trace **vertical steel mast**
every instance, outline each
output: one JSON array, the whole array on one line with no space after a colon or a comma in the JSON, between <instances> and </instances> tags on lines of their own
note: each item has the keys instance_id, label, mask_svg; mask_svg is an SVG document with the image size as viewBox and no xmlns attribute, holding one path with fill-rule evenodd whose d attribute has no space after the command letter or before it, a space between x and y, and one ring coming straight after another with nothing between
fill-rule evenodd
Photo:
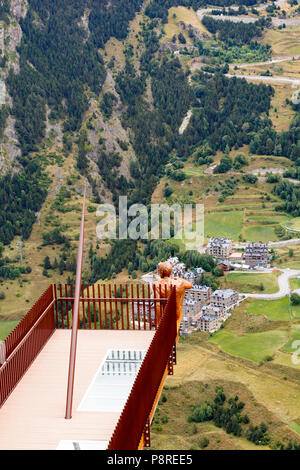
<instances>
[{"instance_id":1,"label":"vertical steel mast","mask_svg":"<svg viewBox=\"0 0 300 470\"><path fill-rule=\"evenodd\" d=\"M79 316L79 307L80 299L81 281L82 273L83 257L84 235L85 204L86 200L86 189L85 187L82 211L81 226L79 243L77 259L76 278L75 286L74 309L72 326L72 330L70 350L69 366L68 381L65 419L72 419L72 411L73 395L74 383L75 367L76 359L77 339Z\"/></svg>"}]
</instances>

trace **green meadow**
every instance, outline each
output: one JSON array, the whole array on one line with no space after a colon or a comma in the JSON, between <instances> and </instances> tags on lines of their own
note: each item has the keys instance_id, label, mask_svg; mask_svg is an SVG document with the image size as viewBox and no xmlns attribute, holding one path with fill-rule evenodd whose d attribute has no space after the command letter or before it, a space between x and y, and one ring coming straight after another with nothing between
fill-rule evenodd
<instances>
[{"instance_id":1,"label":"green meadow","mask_svg":"<svg viewBox=\"0 0 300 470\"><path fill-rule=\"evenodd\" d=\"M234 240L238 240L240 235L242 231L243 215L243 211L230 211L226 212L221 212L209 213L205 215L204 224L205 236L206 238L213 237L217 237L230 238Z\"/></svg>"},{"instance_id":2,"label":"green meadow","mask_svg":"<svg viewBox=\"0 0 300 470\"><path fill-rule=\"evenodd\" d=\"M262 332L239 335L231 331L221 329L212 336L210 340L212 342L219 345L221 349L230 354L248 359L258 363L267 358L265 357L272 356L280 348L285 344L288 338L288 332L285 330L273 330Z\"/></svg>"},{"instance_id":3,"label":"green meadow","mask_svg":"<svg viewBox=\"0 0 300 470\"><path fill-rule=\"evenodd\" d=\"M274 230L274 226L270 225L256 225L252 226L249 226L244 229L244 237L246 240L250 240L253 242L260 242L265 243L271 241L275 241L279 240Z\"/></svg>"},{"instance_id":4,"label":"green meadow","mask_svg":"<svg viewBox=\"0 0 300 470\"><path fill-rule=\"evenodd\" d=\"M256 300L253 302L251 302L247 308L247 313L258 315L265 315L269 319L273 321L288 321L294 318L300 318L300 306L294 306L290 305L289 298L285 296L284 298L276 300L269 301L265 300Z\"/></svg>"},{"instance_id":5,"label":"green meadow","mask_svg":"<svg viewBox=\"0 0 300 470\"><path fill-rule=\"evenodd\" d=\"M6 340L5 339L16 326L19 322L20 321L0 321L0 341Z\"/></svg>"},{"instance_id":6,"label":"green meadow","mask_svg":"<svg viewBox=\"0 0 300 470\"><path fill-rule=\"evenodd\" d=\"M264 293L276 293L278 290L278 273L239 273L231 272L233 273L228 273L224 279L223 284L225 288L229 288L237 290L243 293L261 293L260 287L262 283L264 287Z\"/></svg>"},{"instance_id":7,"label":"green meadow","mask_svg":"<svg viewBox=\"0 0 300 470\"><path fill-rule=\"evenodd\" d=\"M282 350L287 352L292 353L299 349L300 345L300 328L294 327L293 328L290 334L288 342L286 343L282 349ZM300 325L296 325L299 326L300 326Z\"/></svg>"}]
</instances>

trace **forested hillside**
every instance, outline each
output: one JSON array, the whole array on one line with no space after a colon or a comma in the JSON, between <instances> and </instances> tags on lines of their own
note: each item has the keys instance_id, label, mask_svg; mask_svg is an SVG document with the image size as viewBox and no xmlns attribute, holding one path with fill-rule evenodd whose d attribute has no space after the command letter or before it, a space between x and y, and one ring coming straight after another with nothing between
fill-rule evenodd
<instances>
[{"instance_id":1,"label":"forested hillside","mask_svg":"<svg viewBox=\"0 0 300 470\"><path fill-rule=\"evenodd\" d=\"M172 200L172 183L185 187L185 166L187 161L200 166L216 162L214 174L228 173L232 168L243 171L249 160L243 155L233 159L231 153L246 147L254 154L284 156L299 165L299 119L297 113L286 131L276 131L271 117L275 92L271 85L251 83L245 79L227 77L229 63L237 63L247 57L247 61L269 58L272 47L261 41L271 24L270 18L262 16L252 23L225 21L204 15L200 25L193 15L197 9L207 6L205 0L151 0L146 2L122 0L66 0L29 0L21 14L11 10L8 0L1 3L1 21L11 23L17 20L21 30L20 41L16 48L17 66L7 69L6 84L9 105L0 107L0 135L4 133L8 118L12 117L22 155L16 161L14 174L8 174L2 179L0 211L1 222L0 241L8 246L17 236L26 241L48 196L53 179L58 178L58 190L51 190L56 199L45 219L49 228L42 236L42 246L59 244L63 247L60 259L60 272L73 265L70 260L74 235L66 235L67 228L57 216L75 210L74 200L81 191L79 181L88 181L91 205L110 200L117 204L119 195L128 195L128 203L149 203L162 178L169 178L162 197ZM152 267L150 246L145 250L136 243L112 242L104 259L92 245L86 280L115 276L130 264L130 271L146 271ZM298 194L295 188L277 181L272 189L274 195L284 202L276 208L296 216L299 210ZM253 0L215 0L209 4L223 7L244 6L239 12L250 12ZM186 25L173 13L177 34L169 35L166 25L170 20L170 12L184 11L196 26ZM60 177L54 161L61 165L68 161L70 176L65 187L60 188ZM236 193L239 179L224 183L220 200ZM170 246L158 251L155 262L169 254L174 254L178 247ZM253 175L242 175L243 181L253 185L257 181ZM187 202L196 202L191 189L186 197ZM6 50L1 61L11 60ZM178 132L186 118L187 122L183 132ZM51 161L51 177L46 175ZM199 62L199 71L192 69ZM96 206L90 206L91 214Z\"/></svg>"},{"instance_id":2,"label":"forested hillside","mask_svg":"<svg viewBox=\"0 0 300 470\"><path fill-rule=\"evenodd\" d=\"M83 199L86 192L82 279L83 287L97 283L115 285L117 297L130 286L154 277L159 262L175 256L184 264L195 284L218 289L233 289L239 292L239 302L228 310L211 311L219 327L191 333L198 323L202 305L181 337L178 349L178 369L159 401L151 429L151 443L157 449L298 449L300 430L299 364L292 362L294 340L299 340L300 306L299 288L300 256L300 188L300 0L155 0L0 0L0 343L51 283L74 284ZM168 238L152 239L151 210L154 204L170 207L170 230ZM143 239L119 238L119 196L127 196L128 207L140 218L127 216ZM248 243L269 243L270 266L251 269L245 262L245 249ZM115 237L103 240L99 235L102 203L113 204L116 216ZM232 239L233 254L225 261L208 254L207 246L209 238ZM193 251L188 249L190 230L198 229L203 216L194 210L192 222L185 214L185 204L204 209L203 245L200 241ZM174 220L177 208L183 209L183 231ZM148 227L142 210L132 204L144 204L148 212Z\"/></svg>"},{"instance_id":3,"label":"forested hillside","mask_svg":"<svg viewBox=\"0 0 300 470\"><path fill-rule=\"evenodd\" d=\"M140 7L140 1L117 0L101 2L90 0L58 0L50 1L29 0L27 16L19 20L22 31L22 41L17 49L19 54L19 69L16 73L11 67L6 82L7 87L12 99L11 113L16 119L15 127L23 156L19 160L21 174L12 178L8 175L1 185L2 194L0 212L1 220L0 241L6 244L10 243L14 236L19 234L26 238L30 235L32 226L36 218L35 214L40 208L47 194L41 185L41 171L38 159L34 161L35 170L33 172L31 157L24 158L28 153L39 150L46 133L46 119L63 123L64 142L67 146L74 132L80 129L83 117L89 105L86 93L87 88L97 94L101 91L106 75L104 64L98 49L113 35L120 39L126 38L129 22ZM6 22L12 21L9 0L1 3L1 18ZM0 110L0 135L3 134L9 110L3 105ZM83 17L89 11L88 23L84 25Z\"/></svg>"},{"instance_id":4,"label":"forested hillside","mask_svg":"<svg viewBox=\"0 0 300 470\"><path fill-rule=\"evenodd\" d=\"M254 23L250 23L246 24L242 22L235 23L229 20L227 21L217 20L209 16L204 16L202 22L205 27L213 34L218 33L218 38L222 41L226 42L233 41L244 44L249 43L255 38L262 36L262 32L264 28L270 24L270 20L268 17L267 19L263 18L259 20Z\"/></svg>"},{"instance_id":5,"label":"forested hillside","mask_svg":"<svg viewBox=\"0 0 300 470\"><path fill-rule=\"evenodd\" d=\"M244 144L249 144L252 135L269 124L268 114L270 109L270 104L273 91L272 87L263 84L257 85L249 83L245 80L235 79L236 78L228 79L222 74L217 73L211 76L200 72L193 77L194 91L198 101L196 110L189 127L186 132L186 138L189 147L193 145L203 145L210 148L214 152L219 149L225 151L227 146L230 150L234 145L237 149Z\"/></svg>"},{"instance_id":6,"label":"forested hillside","mask_svg":"<svg viewBox=\"0 0 300 470\"><path fill-rule=\"evenodd\" d=\"M14 101L13 111L17 119L17 129L22 150L26 153L36 149L36 145L40 143L45 134L46 104L51 109L50 118L64 120L64 132L73 132L80 128L84 111L88 109L88 102L84 90L87 85L94 93L99 94L105 79L105 71L102 58L98 51L112 35L122 40L126 35L129 20L133 18L136 10L140 7L140 2L136 0L130 2L122 0L100 2L91 0L64 1L60 0L49 1L29 0L29 9L26 18L20 22L23 33L22 43L19 48L20 58L20 73L16 74L11 73L8 78L9 89ZM87 9L89 10L88 28L84 28L81 22Z\"/></svg>"}]
</instances>

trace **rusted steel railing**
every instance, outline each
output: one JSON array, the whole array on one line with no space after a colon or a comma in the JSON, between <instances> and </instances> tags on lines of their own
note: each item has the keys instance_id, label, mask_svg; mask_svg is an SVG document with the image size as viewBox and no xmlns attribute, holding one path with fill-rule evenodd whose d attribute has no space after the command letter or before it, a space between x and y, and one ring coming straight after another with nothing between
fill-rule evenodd
<instances>
[{"instance_id":1,"label":"rusted steel railing","mask_svg":"<svg viewBox=\"0 0 300 470\"><path fill-rule=\"evenodd\" d=\"M91 285L81 286L81 296L79 300L79 323L78 325L80 329L92 329L149 330L156 329L158 325L159 319L163 313L167 300L160 289L160 298L153 298L150 285L128 284L98 284ZM56 328L72 328L72 321L74 310L74 301L73 286L65 284L54 285L54 290L56 302L55 307L55 314ZM154 307L158 304L158 308Z\"/></svg>"},{"instance_id":2,"label":"rusted steel railing","mask_svg":"<svg viewBox=\"0 0 300 470\"><path fill-rule=\"evenodd\" d=\"M0 357L0 407L17 384L54 331L60 328L72 328L73 324L74 302L74 290L72 285L55 284L49 286L34 305L7 338L1 346ZM83 296L79 299L80 307L78 329L138 329L143 330L158 329L158 320L156 314L155 304L159 303L159 310L162 315L167 302L167 298L152 298L150 287L138 284L81 286L80 291ZM118 315L118 322L116 318L116 311Z\"/></svg>"},{"instance_id":3,"label":"rusted steel railing","mask_svg":"<svg viewBox=\"0 0 300 470\"><path fill-rule=\"evenodd\" d=\"M49 286L47 290L46 290L32 307L26 315L18 324L5 340L4 345L5 343L6 356L8 357L15 348L20 342L37 320L40 316L45 310L53 299L52 286Z\"/></svg>"},{"instance_id":4,"label":"rusted steel railing","mask_svg":"<svg viewBox=\"0 0 300 470\"><path fill-rule=\"evenodd\" d=\"M55 330L54 307L55 300L53 296L52 286L50 286L32 308L24 318L8 337L4 343L3 349L6 355L4 363L0 367L0 408L5 401L36 357Z\"/></svg>"},{"instance_id":5,"label":"rusted steel railing","mask_svg":"<svg viewBox=\"0 0 300 470\"><path fill-rule=\"evenodd\" d=\"M138 450L145 428L149 424L151 412L164 377L169 367L170 357L173 358L173 348L177 338L178 330L176 312L176 291L174 287L168 301L157 330L146 355L135 381L130 394L108 446L108 450Z\"/></svg>"},{"instance_id":6,"label":"rusted steel railing","mask_svg":"<svg viewBox=\"0 0 300 470\"><path fill-rule=\"evenodd\" d=\"M70 350L69 366L68 379L67 391L66 406L66 410L65 419L71 419L72 415L73 392L74 386L74 381L76 360L77 340L78 329L79 321L79 314L80 294L82 286L81 283L82 272L83 258L84 236L85 203L86 201L86 189L84 193L81 222L80 236L78 250L77 261L76 276L75 291L74 302L73 315L72 330Z\"/></svg>"}]
</instances>

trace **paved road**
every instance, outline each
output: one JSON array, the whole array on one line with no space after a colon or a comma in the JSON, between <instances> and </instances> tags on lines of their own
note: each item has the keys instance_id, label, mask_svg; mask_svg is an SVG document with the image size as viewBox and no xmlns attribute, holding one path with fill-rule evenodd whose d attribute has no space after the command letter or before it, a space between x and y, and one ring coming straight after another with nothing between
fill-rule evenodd
<instances>
[{"instance_id":1,"label":"paved road","mask_svg":"<svg viewBox=\"0 0 300 470\"><path fill-rule=\"evenodd\" d=\"M226 74L226 76L230 78L235 77L240 78L244 78L248 80L253 80L265 82L278 83L289 83L295 85L300 85L300 79L296 79L288 77L278 77L268 76L248 75L244 75ZM259 65L259 63L256 64Z\"/></svg>"},{"instance_id":2,"label":"paved road","mask_svg":"<svg viewBox=\"0 0 300 470\"><path fill-rule=\"evenodd\" d=\"M269 242L268 246L269 246L270 250L272 248L280 248L292 245L296 245L300 244L300 238L296 238L294 239L286 240L275 242ZM238 243L233 245L233 248L236 249L241 249L245 248L248 244L250 242L244 242L242 243Z\"/></svg>"},{"instance_id":3,"label":"paved road","mask_svg":"<svg viewBox=\"0 0 300 470\"><path fill-rule=\"evenodd\" d=\"M216 19L226 20L236 22L253 23L262 17L252 17L248 15L231 16L227 15L212 15ZM287 26L296 26L300 25L300 17L292 18L288 18L282 19L275 17L271 17L273 25L278 26L285 24ZM212 9L199 9L196 14L201 21L203 17L211 14ZM213 9L222 9L217 7L216 7Z\"/></svg>"},{"instance_id":4,"label":"paved road","mask_svg":"<svg viewBox=\"0 0 300 470\"><path fill-rule=\"evenodd\" d=\"M245 63L241 64L237 64L238 68L245 67L243 68L247 67L263 65L271 65L277 63L288 61L291 61L300 60L300 56L284 56L280 57L274 57L274 58L267 61L261 62Z\"/></svg>"},{"instance_id":5,"label":"paved road","mask_svg":"<svg viewBox=\"0 0 300 470\"><path fill-rule=\"evenodd\" d=\"M282 269L282 274L278 277L278 281L279 291L273 294L252 294L244 293L240 294L250 298L254 298L262 300L275 300L280 299L290 294L291 292L289 281L290 278L294 278L300 276L300 270Z\"/></svg>"}]
</instances>

